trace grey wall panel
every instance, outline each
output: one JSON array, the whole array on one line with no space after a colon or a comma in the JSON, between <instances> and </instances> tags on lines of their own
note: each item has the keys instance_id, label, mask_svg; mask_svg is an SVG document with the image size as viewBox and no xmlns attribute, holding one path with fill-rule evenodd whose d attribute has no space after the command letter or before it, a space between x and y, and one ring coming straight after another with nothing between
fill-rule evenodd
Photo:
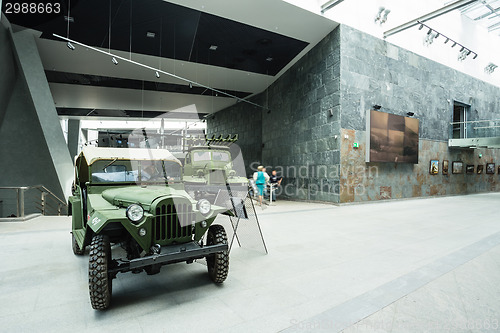
<instances>
[{"instance_id":1,"label":"grey wall panel","mask_svg":"<svg viewBox=\"0 0 500 333\"><path fill-rule=\"evenodd\" d=\"M3 81L0 89L2 118L0 124L0 169L2 173L0 180L0 186L29 186L42 184L52 191L62 199L70 193L70 188L73 175L73 166L43 69L33 36L24 32L13 34L3 29L1 33L2 43L0 54L0 66L5 67L7 76L1 78ZM15 201L7 198L2 209L4 215L16 214ZM31 204L27 202L27 214L34 210ZM2 191L4 197L13 195ZM34 199L28 196L28 201Z\"/></svg>"}]
</instances>

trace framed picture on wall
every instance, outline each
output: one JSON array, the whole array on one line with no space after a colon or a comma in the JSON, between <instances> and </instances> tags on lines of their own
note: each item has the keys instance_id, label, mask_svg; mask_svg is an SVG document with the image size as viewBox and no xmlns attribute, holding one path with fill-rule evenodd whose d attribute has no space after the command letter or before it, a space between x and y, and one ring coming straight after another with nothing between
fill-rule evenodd
<instances>
[{"instance_id":1,"label":"framed picture on wall","mask_svg":"<svg viewBox=\"0 0 500 333\"><path fill-rule=\"evenodd\" d=\"M452 164L452 173L455 174L462 174L463 172L463 162L461 161L453 161Z\"/></svg>"},{"instance_id":2,"label":"framed picture on wall","mask_svg":"<svg viewBox=\"0 0 500 333\"><path fill-rule=\"evenodd\" d=\"M478 165L477 168L477 174L482 174L484 170L484 165L482 164L480 165Z\"/></svg>"},{"instance_id":3,"label":"framed picture on wall","mask_svg":"<svg viewBox=\"0 0 500 333\"><path fill-rule=\"evenodd\" d=\"M475 167L475 165L467 165L466 168L466 172L467 174L471 174L474 173Z\"/></svg>"},{"instance_id":4,"label":"framed picture on wall","mask_svg":"<svg viewBox=\"0 0 500 333\"><path fill-rule=\"evenodd\" d=\"M495 163L487 163L486 166L486 174L495 174Z\"/></svg>"},{"instance_id":5,"label":"framed picture on wall","mask_svg":"<svg viewBox=\"0 0 500 333\"><path fill-rule=\"evenodd\" d=\"M433 175L434 175L438 174L439 168L439 161L437 160L431 160L430 162L430 166L429 173Z\"/></svg>"},{"instance_id":6,"label":"framed picture on wall","mask_svg":"<svg viewBox=\"0 0 500 333\"><path fill-rule=\"evenodd\" d=\"M448 160L443 160L442 173L444 175L448 175L448 172L449 164Z\"/></svg>"}]
</instances>

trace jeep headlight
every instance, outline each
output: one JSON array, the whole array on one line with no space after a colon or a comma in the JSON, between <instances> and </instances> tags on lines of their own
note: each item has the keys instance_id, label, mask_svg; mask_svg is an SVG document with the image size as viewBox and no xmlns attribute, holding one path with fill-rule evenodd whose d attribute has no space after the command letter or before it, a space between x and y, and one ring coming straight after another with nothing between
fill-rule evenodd
<instances>
[{"instance_id":1,"label":"jeep headlight","mask_svg":"<svg viewBox=\"0 0 500 333\"><path fill-rule=\"evenodd\" d=\"M136 204L131 204L126 210L126 215L129 220L133 222L138 222L143 218L144 214L144 210L140 205Z\"/></svg>"},{"instance_id":2,"label":"jeep headlight","mask_svg":"<svg viewBox=\"0 0 500 333\"><path fill-rule=\"evenodd\" d=\"M201 199L197 202L196 207L198 211L200 211L201 214L206 216L207 215L210 213L211 209L211 205L209 201L205 199Z\"/></svg>"}]
</instances>

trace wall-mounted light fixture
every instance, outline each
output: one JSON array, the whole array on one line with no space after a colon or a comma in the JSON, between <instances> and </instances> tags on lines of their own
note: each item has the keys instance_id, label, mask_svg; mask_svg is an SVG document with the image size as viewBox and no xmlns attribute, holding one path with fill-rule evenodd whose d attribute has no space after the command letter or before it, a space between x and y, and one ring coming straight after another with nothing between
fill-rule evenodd
<instances>
[{"instance_id":1,"label":"wall-mounted light fixture","mask_svg":"<svg viewBox=\"0 0 500 333\"><path fill-rule=\"evenodd\" d=\"M492 63L489 63L485 68L485 70L484 68L485 73L490 74L492 74L498 66Z\"/></svg>"},{"instance_id":2,"label":"wall-mounted light fixture","mask_svg":"<svg viewBox=\"0 0 500 333\"><path fill-rule=\"evenodd\" d=\"M378 13L375 18L375 23L377 23L380 25L384 24L387 21L388 15L391 11L392 10L387 9L384 7L380 7Z\"/></svg>"},{"instance_id":3,"label":"wall-mounted light fixture","mask_svg":"<svg viewBox=\"0 0 500 333\"><path fill-rule=\"evenodd\" d=\"M420 25L418 30L422 30L425 26L428 30L429 29L425 38L424 39L424 44L428 46L434 42L439 36L443 36L445 39L444 44L446 44L450 41L452 42L451 46L452 48L459 44L460 47L460 53L457 60L461 61L465 60L468 56L473 55L472 59L476 59L478 56L478 54L461 44L451 38L444 35L440 33L434 29L423 23L419 21L417 21Z\"/></svg>"}]
</instances>

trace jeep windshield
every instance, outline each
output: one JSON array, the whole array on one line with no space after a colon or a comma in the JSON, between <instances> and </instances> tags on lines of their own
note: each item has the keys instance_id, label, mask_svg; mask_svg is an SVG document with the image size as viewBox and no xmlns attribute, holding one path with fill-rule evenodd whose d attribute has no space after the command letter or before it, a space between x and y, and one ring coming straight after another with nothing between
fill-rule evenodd
<instances>
[{"instance_id":1,"label":"jeep windshield","mask_svg":"<svg viewBox=\"0 0 500 333\"><path fill-rule=\"evenodd\" d=\"M162 160L137 160L102 159L94 162L91 166L92 179L92 183L120 183L124 182L155 183L176 182L181 181L181 167L176 161Z\"/></svg>"},{"instance_id":2,"label":"jeep windshield","mask_svg":"<svg viewBox=\"0 0 500 333\"><path fill-rule=\"evenodd\" d=\"M218 161L229 162L230 158L230 156L228 152L218 151L194 151L193 154L193 162L210 161Z\"/></svg>"}]
</instances>

